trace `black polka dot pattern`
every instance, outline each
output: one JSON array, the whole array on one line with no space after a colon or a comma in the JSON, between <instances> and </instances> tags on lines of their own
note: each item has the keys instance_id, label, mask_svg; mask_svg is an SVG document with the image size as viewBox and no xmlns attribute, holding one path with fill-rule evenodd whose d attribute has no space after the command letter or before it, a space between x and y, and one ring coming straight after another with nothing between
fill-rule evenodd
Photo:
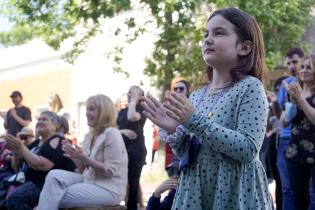
<instances>
[{"instance_id":1,"label":"black polka dot pattern","mask_svg":"<svg viewBox=\"0 0 315 210\"><path fill-rule=\"evenodd\" d=\"M247 76L232 87L221 97L212 110L214 114L208 118L208 109L211 98L211 93L206 95L189 120L185 124L186 129L198 136L202 143L202 147L197 158L197 163L191 166L187 171L182 173L180 182L172 209L199 209L223 209L230 210L239 209L244 210L271 209L266 175L262 165L258 158L258 154L262 144L265 132L267 120L267 103L265 93L261 82L255 78ZM192 102L198 101L202 93L202 88L191 94L190 98ZM182 151L184 144L183 145L174 148Z\"/></svg>"}]
</instances>

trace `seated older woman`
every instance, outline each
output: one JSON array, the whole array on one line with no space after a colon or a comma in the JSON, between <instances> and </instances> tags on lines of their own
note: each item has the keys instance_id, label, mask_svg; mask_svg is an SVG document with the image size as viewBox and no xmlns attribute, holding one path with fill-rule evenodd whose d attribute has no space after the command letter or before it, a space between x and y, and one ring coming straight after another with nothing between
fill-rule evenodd
<instances>
[{"instance_id":1,"label":"seated older woman","mask_svg":"<svg viewBox=\"0 0 315 210\"><path fill-rule=\"evenodd\" d=\"M37 210L56 210L59 208L84 207L94 207L118 205L125 197L127 184L128 159L124 143L121 135L119 131L116 127L116 112L112 101L106 95L97 95L89 98L86 104L86 112L87 122L90 129L89 133L85 137L82 149L77 146L73 146L67 141L63 141L63 149L68 157L70 157L76 164L80 173L74 173L61 170L54 170L49 173L46 179L45 184L41 193L39 203Z\"/></svg>"},{"instance_id":2,"label":"seated older woman","mask_svg":"<svg viewBox=\"0 0 315 210\"><path fill-rule=\"evenodd\" d=\"M36 129L41 139L36 140L27 148L22 142L22 141L9 134L6 135L6 139L7 145L15 154L24 159L24 163L22 169L25 174L26 182L16 188L16 190L8 197L7 204L7 208L10 210L31 210L37 205L40 193L45 181L45 178L49 171L53 169L62 169L72 171L75 169L75 165L72 160L64 156L64 152L62 150L62 143L63 137L57 133L60 126L58 117L54 112L46 111L41 113L36 125Z\"/></svg>"}]
</instances>

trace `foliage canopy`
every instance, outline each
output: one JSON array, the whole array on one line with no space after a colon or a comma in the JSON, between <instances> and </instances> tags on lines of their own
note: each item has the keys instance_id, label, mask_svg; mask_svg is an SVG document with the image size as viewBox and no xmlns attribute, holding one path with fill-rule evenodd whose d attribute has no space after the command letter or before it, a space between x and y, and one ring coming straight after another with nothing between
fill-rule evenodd
<instances>
[{"instance_id":1,"label":"foliage canopy","mask_svg":"<svg viewBox=\"0 0 315 210\"><path fill-rule=\"evenodd\" d=\"M144 72L149 76L154 76L156 87L167 87L173 77L178 74L194 82L199 77L204 67L200 49L206 19L210 12L208 8L237 7L252 15L260 25L264 35L266 50L266 59L270 70L280 61L283 54L287 49L293 46L307 46L302 39L304 31L310 20L310 11L315 4L315 0L253 0L249 1L239 0L215 0L211 1L191 0L139 0L139 3L149 7L159 29L159 38L156 42L152 55L147 61L147 66ZM9 18L15 24L10 31L0 33L0 42L5 45L15 45L23 43L35 37L41 37L49 45L55 49L59 48L61 43L67 38L77 36L76 26L81 23L88 29L84 35L73 44L74 48L68 55L69 60L74 59L82 52L87 41L98 33L101 21L118 13L131 9L132 2L127 0L4 0L0 4L1 13ZM132 18L125 22L130 27L137 28L136 37L145 31L145 26L137 27ZM119 57L115 56L116 60L120 61Z\"/></svg>"}]
</instances>

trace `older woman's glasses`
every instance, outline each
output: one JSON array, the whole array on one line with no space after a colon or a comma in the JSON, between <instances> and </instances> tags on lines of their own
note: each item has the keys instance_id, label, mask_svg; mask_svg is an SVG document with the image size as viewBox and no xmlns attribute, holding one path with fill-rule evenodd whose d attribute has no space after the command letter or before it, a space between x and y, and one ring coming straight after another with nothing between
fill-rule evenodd
<instances>
[{"instance_id":1,"label":"older woman's glasses","mask_svg":"<svg viewBox=\"0 0 315 210\"><path fill-rule=\"evenodd\" d=\"M173 90L177 92L182 92L186 89L183 87L175 87Z\"/></svg>"},{"instance_id":2,"label":"older woman's glasses","mask_svg":"<svg viewBox=\"0 0 315 210\"><path fill-rule=\"evenodd\" d=\"M27 140L28 136L20 136L20 139L23 140Z\"/></svg>"}]
</instances>

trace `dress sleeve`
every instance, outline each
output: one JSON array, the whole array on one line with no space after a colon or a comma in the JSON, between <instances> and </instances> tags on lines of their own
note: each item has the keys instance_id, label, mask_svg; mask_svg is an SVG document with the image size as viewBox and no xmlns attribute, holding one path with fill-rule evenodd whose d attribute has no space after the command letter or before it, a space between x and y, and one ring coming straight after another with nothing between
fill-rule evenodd
<instances>
[{"instance_id":1,"label":"dress sleeve","mask_svg":"<svg viewBox=\"0 0 315 210\"><path fill-rule=\"evenodd\" d=\"M119 173L120 168L122 159L126 155L126 150L125 150L123 141L122 137L120 133L117 129L110 129L105 136L106 140L105 140L103 145L104 163L104 173L106 177L111 177L114 175Z\"/></svg>"},{"instance_id":2,"label":"dress sleeve","mask_svg":"<svg viewBox=\"0 0 315 210\"><path fill-rule=\"evenodd\" d=\"M179 125L174 133L171 134L166 137L166 142L169 143L169 144L172 149L172 152L177 156L181 158L185 151L186 143L186 142L184 137L189 134L189 133L185 127L181 125Z\"/></svg>"},{"instance_id":3,"label":"dress sleeve","mask_svg":"<svg viewBox=\"0 0 315 210\"><path fill-rule=\"evenodd\" d=\"M162 135L162 138L165 138L167 143L169 143L170 147L172 148L172 152L178 157L182 157L185 151L187 141L184 140L185 139L187 140L187 138L183 138L187 135L191 133L190 132L185 126L181 125L179 125L174 133L170 134L167 134L167 132L163 130L161 130L165 132L160 132L159 130L159 134ZM189 99L193 104L195 99L199 97L200 97L198 93L200 92L200 89L199 89L195 91L190 95Z\"/></svg>"},{"instance_id":4,"label":"dress sleeve","mask_svg":"<svg viewBox=\"0 0 315 210\"><path fill-rule=\"evenodd\" d=\"M286 92L284 87L281 83L281 85L277 94L278 102L282 110L284 110L285 102Z\"/></svg>"},{"instance_id":5,"label":"dress sleeve","mask_svg":"<svg viewBox=\"0 0 315 210\"><path fill-rule=\"evenodd\" d=\"M44 157L54 163L54 165L58 165L63 158L63 152L61 148L61 138L57 136L56 136L44 143L37 154L43 157ZM59 140L59 142L56 148L51 147L50 143L49 142L57 138L58 138Z\"/></svg>"},{"instance_id":6,"label":"dress sleeve","mask_svg":"<svg viewBox=\"0 0 315 210\"><path fill-rule=\"evenodd\" d=\"M236 130L229 129L213 121L213 120L196 109L189 120L184 124L189 131L194 133L204 141L208 141L211 148L214 150L242 163L249 163L257 156L262 144L266 130L268 107L264 89L260 81L256 81L248 85L240 102L239 108L237 112Z\"/></svg>"}]
</instances>

